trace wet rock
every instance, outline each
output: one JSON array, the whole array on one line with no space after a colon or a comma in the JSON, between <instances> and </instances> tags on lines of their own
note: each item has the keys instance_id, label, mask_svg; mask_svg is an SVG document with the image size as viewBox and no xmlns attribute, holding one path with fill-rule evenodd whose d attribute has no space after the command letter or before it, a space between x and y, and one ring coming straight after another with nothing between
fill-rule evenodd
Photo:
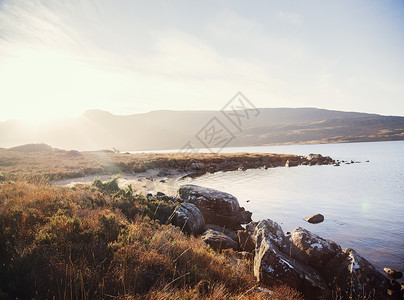
<instances>
[{"instance_id":1,"label":"wet rock","mask_svg":"<svg viewBox=\"0 0 404 300\"><path fill-rule=\"evenodd\" d=\"M324 216L321 214L316 214L305 218L304 220L310 223L315 224L320 223L324 221Z\"/></svg>"},{"instance_id":2,"label":"wet rock","mask_svg":"<svg viewBox=\"0 0 404 300\"><path fill-rule=\"evenodd\" d=\"M182 201L191 203L197 206L200 210L207 224L216 224L221 226L232 227L238 227L240 224L240 207L237 198L227 193L212 189L193 185L184 185L178 189L178 196Z\"/></svg>"},{"instance_id":3,"label":"wet rock","mask_svg":"<svg viewBox=\"0 0 404 300\"><path fill-rule=\"evenodd\" d=\"M325 273L324 266L329 260L342 252L342 250L340 246L334 242L329 240L324 239L316 235L305 229L299 227L291 232L290 240L294 246L295 246L302 252L301 254L305 256L304 260L308 262L308 264L321 273Z\"/></svg>"},{"instance_id":4,"label":"wet rock","mask_svg":"<svg viewBox=\"0 0 404 300\"><path fill-rule=\"evenodd\" d=\"M384 268L384 271L389 278L393 280L397 280L402 278L403 274L404 273L388 268Z\"/></svg>"},{"instance_id":5,"label":"wet rock","mask_svg":"<svg viewBox=\"0 0 404 300\"><path fill-rule=\"evenodd\" d=\"M189 234L196 235L202 234L205 230L205 222L201 212L196 206L190 203L183 203L177 207L174 213L173 221L174 225L178 226L185 232Z\"/></svg>"},{"instance_id":6,"label":"wet rock","mask_svg":"<svg viewBox=\"0 0 404 300\"><path fill-rule=\"evenodd\" d=\"M220 251L224 249L231 249L229 248L236 250L238 249L238 244L232 239L228 236L221 232L210 229L206 231L205 231L202 236L203 241L208 244L214 249L218 251Z\"/></svg>"}]
</instances>

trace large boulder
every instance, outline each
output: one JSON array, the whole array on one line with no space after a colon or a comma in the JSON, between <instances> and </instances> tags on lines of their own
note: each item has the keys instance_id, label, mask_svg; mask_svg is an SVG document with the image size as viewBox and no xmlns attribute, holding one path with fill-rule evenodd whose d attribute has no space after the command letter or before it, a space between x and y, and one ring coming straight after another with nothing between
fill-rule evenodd
<instances>
[{"instance_id":1,"label":"large boulder","mask_svg":"<svg viewBox=\"0 0 404 300\"><path fill-rule=\"evenodd\" d=\"M325 273L324 267L326 262L327 262L338 254L342 253L342 249L339 245L332 241L324 239L316 235L305 229L299 227L292 231L290 236L290 240L294 246L298 248L301 252L308 264L321 273Z\"/></svg>"},{"instance_id":2,"label":"large boulder","mask_svg":"<svg viewBox=\"0 0 404 300\"><path fill-rule=\"evenodd\" d=\"M189 234L196 235L202 234L205 230L205 222L202 214L198 208L194 204L190 203L182 203L175 209L174 214L173 223L181 228L185 232Z\"/></svg>"},{"instance_id":3,"label":"large boulder","mask_svg":"<svg viewBox=\"0 0 404 300\"><path fill-rule=\"evenodd\" d=\"M238 248L238 244L231 238L225 234L221 232L210 229L203 233L202 238L203 241L208 244L214 249L218 251L220 251L224 249L232 249L237 250Z\"/></svg>"},{"instance_id":4,"label":"large boulder","mask_svg":"<svg viewBox=\"0 0 404 300\"><path fill-rule=\"evenodd\" d=\"M235 228L239 227L246 219L246 213L241 213L245 210L240 208L237 198L230 194L213 189L192 185L183 185L178 190L178 197L182 200L180 201L191 203L197 206L201 211L206 223Z\"/></svg>"},{"instance_id":5,"label":"large boulder","mask_svg":"<svg viewBox=\"0 0 404 300\"><path fill-rule=\"evenodd\" d=\"M285 237L281 228L278 224L270 220L265 220L258 223L255 229L253 238L256 245L254 261L254 275L258 281L268 286L280 284L286 284L303 292L308 298L315 298L319 297L326 292L327 288L326 283L322 279L319 273L309 266L303 264L292 257L287 255L279 249L287 249L289 240Z\"/></svg>"},{"instance_id":6,"label":"large boulder","mask_svg":"<svg viewBox=\"0 0 404 300\"><path fill-rule=\"evenodd\" d=\"M353 249L347 248L342 251L348 256L345 261L347 264L348 276L344 278L349 280L350 283L346 282L347 286L351 286L352 292L359 296L365 293L368 295L373 295L374 299L382 299L386 298L387 281L383 274L377 270L374 266L361 256ZM370 296L369 299L372 299Z\"/></svg>"}]
</instances>

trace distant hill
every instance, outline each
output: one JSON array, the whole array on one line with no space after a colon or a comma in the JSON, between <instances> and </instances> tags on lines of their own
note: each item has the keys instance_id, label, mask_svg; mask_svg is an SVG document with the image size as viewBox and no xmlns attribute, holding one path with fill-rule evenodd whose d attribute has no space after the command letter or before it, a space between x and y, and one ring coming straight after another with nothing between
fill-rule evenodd
<instances>
[{"instance_id":1,"label":"distant hill","mask_svg":"<svg viewBox=\"0 0 404 300\"><path fill-rule=\"evenodd\" d=\"M63 120L35 128L25 126L22 122L13 120L0 123L0 147L14 147L18 145L33 143L46 143L58 148L84 150L110 149L114 148L122 151L141 150L179 149L189 142L194 147L199 148L203 147L202 141L211 146L213 142L221 140L212 138L210 129L214 131L230 132L234 137L226 146L241 146L287 144L320 143L353 142L404 140L404 117L327 110L312 108L263 108L258 110L259 114L250 111L246 116L243 111L235 112L240 115L238 120L232 115L233 121L240 121L241 128L237 127L219 111L154 111L149 113L121 116L98 110L88 111L78 118ZM211 124L217 125L212 129ZM215 117L214 121L210 122Z\"/></svg>"}]
</instances>

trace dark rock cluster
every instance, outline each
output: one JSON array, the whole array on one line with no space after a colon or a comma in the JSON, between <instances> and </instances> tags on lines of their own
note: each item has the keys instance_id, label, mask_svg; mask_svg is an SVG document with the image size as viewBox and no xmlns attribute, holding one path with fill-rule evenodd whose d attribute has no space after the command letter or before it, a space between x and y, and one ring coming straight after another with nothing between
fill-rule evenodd
<instances>
[{"instance_id":1,"label":"dark rock cluster","mask_svg":"<svg viewBox=\"0 0 404 300\"><path fill-rule=\"evenodd\" d=\"M300 291L309 299L328 298L333 292L338 291L340 299L355 299L364 295L369 299L402 299L401 285L396 280L402 277L402 273L389 269L384 269L390 281L370 263L353 249L342 249L337 243L322 238L305 229L298 227L286 237L281 227L275 222L269 219L258 222L251 222L251 213L240 207L237 198L227 193L194 185L186 185L179 188L177 195L181 204L176 208L174 220L176 224L189 234L197 235L202 234L202 239L214 249L220 251L227 249L237 250L241 257L248 257L253 260L254 274L258 282L263 285L269 287L280 284L286 284ZM319 214L311 217L314 223L321 221L325 218ZM310 160L322 159L322 156L313 156ZM240 225L246 224L245 229Z\"/></svg>"}]
</instances>

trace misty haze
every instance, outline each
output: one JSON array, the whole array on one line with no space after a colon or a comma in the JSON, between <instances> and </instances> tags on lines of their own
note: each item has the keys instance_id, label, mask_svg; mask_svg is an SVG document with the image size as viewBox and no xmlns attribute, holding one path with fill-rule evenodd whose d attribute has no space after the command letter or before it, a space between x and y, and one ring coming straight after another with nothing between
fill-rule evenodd
<instances>
[{"instance_id":1,"label":"misty haze","mask_svg":"<svg viewBox=\"0 0 404 300\"><path fill-rule=\"evenodd\" d=\"M404 299L404 184L404 4L401 0L320 2L312 1L230 1L50 0L0 1L0 299L400 299Z\"/></svg>"}]
</instances>

